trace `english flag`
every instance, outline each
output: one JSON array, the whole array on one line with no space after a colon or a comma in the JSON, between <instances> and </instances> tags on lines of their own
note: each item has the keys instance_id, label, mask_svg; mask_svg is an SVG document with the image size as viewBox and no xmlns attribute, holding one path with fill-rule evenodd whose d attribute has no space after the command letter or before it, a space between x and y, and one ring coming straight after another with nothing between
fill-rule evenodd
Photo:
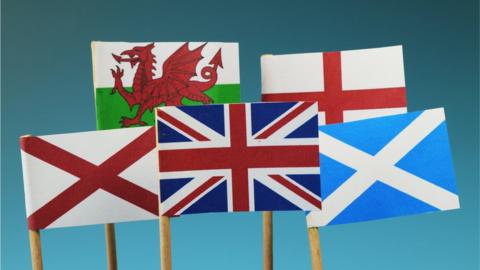
<instances>
[{"instance_id":1,"label":"english flag","mask_svg":"<svg viewBox=\"0 0 480 270\"><path fill-rule=\"evenodd\" d=\"M405 113L407 105L402 50L402 46L331 52L280 55L264 55L261 59L262 89L262 101L317 101L319 108L319 125L344 122L401 113Z\"/></svg>"},{"instance_id":2,"label":"english flag","mask_svg":"<svg viewBox=\"0 0 480 270\"><path fill-rule=\"evenodd\" d=\"M33 230L49 228L120 222L153 219L158 218L158 203L157 160L155 148L155 127L140 127L135 128L41 136L25 136L20 138L26 207L29 228Z\"/></svg>"},{"instance_id":3,"label":"english flag","mask_svg":"<svg viewBox=\"0 0 480 270\"><path fill-rule=\"evenodd\" d=\"M157 108L157 133L159 156L161 214L168 216L212 212L258 211L273 210L319 210L321 206L319 170L317 104L312 102L298 102L294 103L263 103L169 107Z\"/></svg>"},{"instance_id":4,"label":"english flag","mask_svg":"<svg viewBox=\"0 0 480 270\"><path fill-rule=\"evenodd\" d=\"M322 176L321 189L323 203L322 211L310 212L307 216L307 222L309 227L356 222L460 208L457 192L444 112L442 108L339 124L320 126L319 131Z\"/></svg>"}]
</instances>

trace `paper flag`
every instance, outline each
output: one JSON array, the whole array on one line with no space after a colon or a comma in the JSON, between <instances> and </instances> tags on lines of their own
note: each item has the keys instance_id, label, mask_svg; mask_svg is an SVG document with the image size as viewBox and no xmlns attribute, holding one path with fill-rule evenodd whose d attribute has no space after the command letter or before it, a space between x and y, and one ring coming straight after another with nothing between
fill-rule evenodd
<instances>
[{"instance_id":1,"label":"paper flag","mask_svg":"<svg viewBox=\"0 0 480 270\"><path fill-rule=\"evenodd\" d=\"M319 172L317 104L312 102L300 102L296 103L263 103L170 107L157 108L157 134L159 155L161 214L168 216L210 212L260 211L273 210L317 210L321 208Z\"/></svg>"},{"instance_id":2,"label":"paper flag","mask_svg":"<svg viewBox=\"0 0 480 270\"><path fill-rule=\"evenodd\" d=\"M167 105L184 105L240 102L240 84L238 43L193 42L164 42L142 43L114 42L92 42L94 81L97 123L97 130L143 125L154 125L153 107Z\"/></svg>"},{"instance_id":3,"label":"paper flag","mask_svg":"<svg viewBox=\"0 0 480 270\"><path fill-rule=\"evenodd\" d=\"M155 127L140 127L135 128L41 136L37 137L33 136L21 137L20 141L24 180L26 207L29 228L33 230L49 228L152 219L158 218L158 182L154 180L158 178L157 161L155 146Z\"/></svg>"},{"instance_id":4,"label":"paper flag","mask_svg":"<svg viewBox=\"0 0 480 270\"><path fill-rule=\"evenodd\" d=\"M327 124L345 122L406 112L406 96L402 50L402 46L395 46L381 48L331 52L282 55L264 55L261 59L262 87L262 101L319 101L319 121L320 125Z\"/></svg>"},{"instance_id":5,"label":"paper flag","mask_svg":"<svg viewBox=\"0 0 480 270\"><path fill-rule=\"evenodd\" d=\"M459 199L457 194L446 125L443 108L339 124L320 126L319 131L321 171L321 193L323 201L323 210L309 213L307 217L308 226L312 227L371 220L459 208Z\"/></svg>"}]
</instances>

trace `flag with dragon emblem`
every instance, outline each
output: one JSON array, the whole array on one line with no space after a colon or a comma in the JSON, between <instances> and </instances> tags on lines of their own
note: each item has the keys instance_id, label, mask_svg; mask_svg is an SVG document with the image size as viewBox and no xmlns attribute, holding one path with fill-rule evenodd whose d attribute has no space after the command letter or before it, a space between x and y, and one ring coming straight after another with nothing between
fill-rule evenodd
<instances>
[{"instance_id":1,"label":"flag with dragon emblem","mask_svg":"<svg viewBox=\"0 0 480 270\"><path fill-rule=\"evenodd\" d=\"M238 43L198 42L163 42L141 43L117 42L92 42L92 47L97 129L107 129L124 127L154 125L154 118L153 108L166 105L191 105L217 103L231 103L240 102L240 85Z\"/></svg>"}]
</instances>

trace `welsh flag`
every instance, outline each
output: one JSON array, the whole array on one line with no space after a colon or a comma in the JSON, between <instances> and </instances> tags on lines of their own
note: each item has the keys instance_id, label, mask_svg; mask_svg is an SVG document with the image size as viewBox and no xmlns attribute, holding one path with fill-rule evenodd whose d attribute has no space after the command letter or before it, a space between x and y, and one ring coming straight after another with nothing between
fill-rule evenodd
<instances>
[{"instance_id":1,"label":"welsh flag","mask_svg":"<svg viewBox=\"0 0 480 270\"><path fill-rule=\"evenodd\" d=\"M133 126L154 125L154 117L153 108L166 105L191 105L217 103L233 103L240 102L240 85L238 43L198 42L162 42L140 43L118 42L92 42L92 53L97 125L97 129L108 129Z\"/></svg>"}]
</instances>

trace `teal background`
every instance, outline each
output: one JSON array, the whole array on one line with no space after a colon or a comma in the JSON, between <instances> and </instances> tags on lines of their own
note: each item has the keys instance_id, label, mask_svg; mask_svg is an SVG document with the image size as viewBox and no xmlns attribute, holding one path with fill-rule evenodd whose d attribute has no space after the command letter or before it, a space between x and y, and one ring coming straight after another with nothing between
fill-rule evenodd
<instances>
[{"instance_id":1,"label":"teal background","mask_svg":"<svg viewBox=\"0 0 480 270\"><path fill-rule=\"evenodd\" d=\"M478 1L353 1L211 1L63 1L3 0L2 5L2 79L1 226L2 270L30 269L30 261L18 140L21 134L47 134L95 130L95 118L90 48L91 40L134 41L240 41L242 100L258 102L260 90L259 56L266 53L286 53L351 49L403 44L410 111L444 106L446 110L458 185L462 206L461 210L355 224L334 226L320 229L324 269L479 269L478 194L479 67ZM261 214L217 214L187 216L172 220L173 269L262 269ZM93 226L42 231L43 251L45 269L106 269L103 226ZM159 269L158 222L123 223L117 226L118 253L120 269ZM291 213L274 213L275 269L310 269L310 259L303 212Z\"/></svg>"}]
</instances>

